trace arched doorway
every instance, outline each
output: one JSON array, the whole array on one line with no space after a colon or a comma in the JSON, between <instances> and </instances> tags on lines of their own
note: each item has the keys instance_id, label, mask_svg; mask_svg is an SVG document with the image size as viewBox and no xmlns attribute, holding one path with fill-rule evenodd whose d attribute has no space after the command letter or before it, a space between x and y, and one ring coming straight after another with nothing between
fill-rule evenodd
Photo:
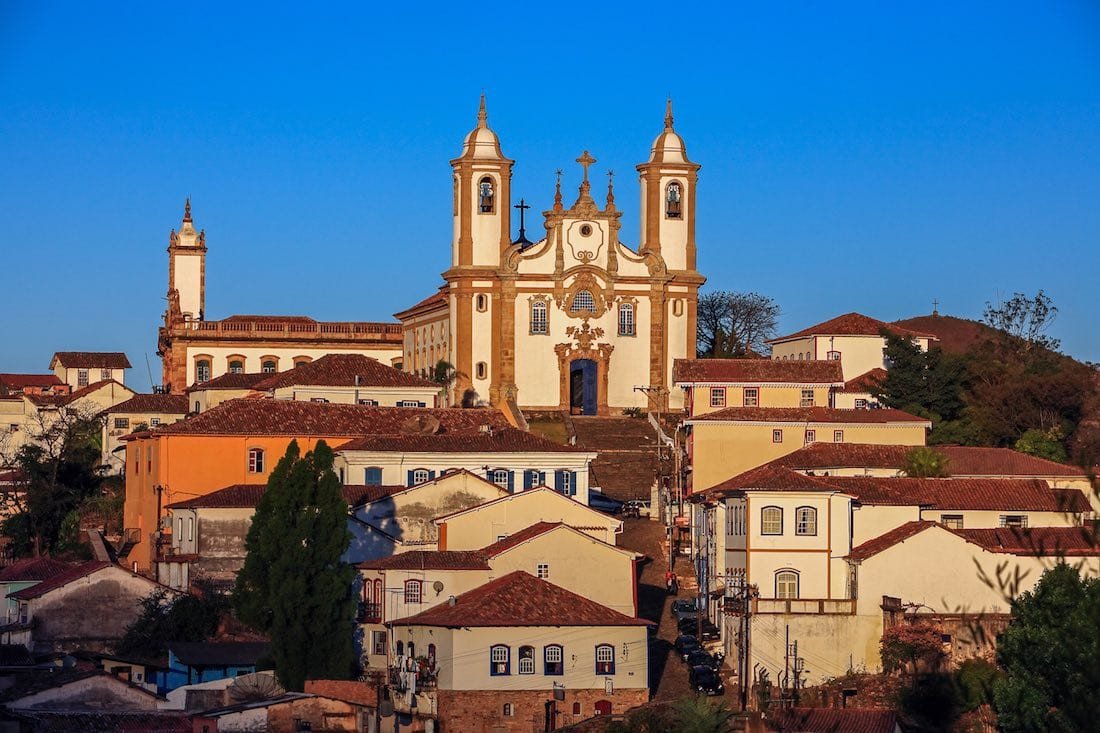
<instances>
[{"instance_id":1,"label":"arched doorway","mask_svg":"<svg viewBox=\"0 0 1100 733\"><path fill-rule=\"evenodd\" d=\"M611 715L612 711L612 703L607 700L600 700L595 703L594 708L596 716L603 715Z\"/></svg>"},{"instance_id":2,"label":"arched doorway","mask_svg":"<svg viewBox=\"0 0 1100 733\"><path fill-rule=\"evenodd\" d=\"M574 359L570 364L570 414L596 415L598 408L598 390L597 383L598 370L596 361L589 359Z\"/></svg>"}]
</instances>

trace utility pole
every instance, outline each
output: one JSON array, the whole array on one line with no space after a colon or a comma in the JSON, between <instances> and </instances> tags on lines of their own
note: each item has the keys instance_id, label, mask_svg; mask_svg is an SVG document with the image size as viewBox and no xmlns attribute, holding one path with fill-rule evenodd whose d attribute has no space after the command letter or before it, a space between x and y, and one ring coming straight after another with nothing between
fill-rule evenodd
<instances>
[{"instance_id":1,"label":"utility pole","mask_svg":"<svg viewBox=\"0 0 1100 733\"><path fill-rule=\"evenodd\" d=\"M748 584L745 569L726 569L726 587L723 610L726 615L736 617L738 627L735 640L737 648L737 672L739 693L738 697L741 711L748 711L748 700L750 688L749 675L753 667L751 660L751 629L752 601L759 596L756 586Z\"/></svg>"}]
</instances>

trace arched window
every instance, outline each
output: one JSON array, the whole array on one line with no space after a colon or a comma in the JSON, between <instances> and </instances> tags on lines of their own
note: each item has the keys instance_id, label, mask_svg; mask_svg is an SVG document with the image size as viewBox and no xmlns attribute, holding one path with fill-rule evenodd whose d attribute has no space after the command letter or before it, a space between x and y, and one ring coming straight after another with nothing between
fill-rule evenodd
<instances>
[{"instance_id":1,"label":"arched window","mask_svg":"<svg viewBox=\"0 0 1100 733\"><path fill-rule=\"evenodd\" d=\"M798 507L796 510L796 535L817 535L817 510L812 507Z\"/></svg>"},{"instance_id":2,"label":"arched window","mask_svg":"<svg viewBox=\"0 0 1100 733\"><path fill-rule=\"evenodd\" d=\"M607 644L600 644L595 647L595 674L600 675L615 675L615 651L614 646Z\"/></svg>"},{"instance_id":3,"label":"arched window","mask_svg":"<svg viewBox=\"0 0 1100 733\"><path fill-rule=\"evenodd\" d=\"M570 307L570 311L575 313L580 312L595 312L595 301L591 292L587 290L580 290L574 296Z\"/></svg>"},{"instance_id":4,"label":"arched window","mask_svg":"<svg viewBox=\"0 0 1100 733\"><path fill-rule=\"evenodd\" d=\"M761 534L766 535L781 535L783 532L783 512L782 508L774 506L768 506L761 509Z\"/></svg>"},{"instance_id":5,"label":"arched window","mask_svg":"<svg viewBox=\"0 0 1100 733\"><path fill-rule=\"evenodd\" d=\"M487 176L479 180L478 189L479 213L493 213L495 209L495 192L492 178Z\"/></svg>"},{"instance_id":6,"label":"arched window","mask_svg":"<svg viewBox=\"0 0 1100 733\"><path fill-rule=\"evenodd\" d=\"M475 368L476 378L482 380L487 378L487 363L482 361L477 363Z\"/></svg>"},{"instance_id":7,"label":"arched window","mask_svg":"<svg viewBox=\"0 0 1100 733\"><path fill-rule=\"evenodd\" d=\"M295 368L297 368L308 364L313 360L309 357L304 356L294 357L293 362Z\"/></svg>"},{"instance_id":8,"label":"arched window","mask_svg":"<svg viewBox=\"0 0 1100 733\"><path fill-rule=\"evenodd\" d=\"M510 675L510 648L505 645L493 645L490 649L490 663L491 661L490 674L493 676Z\"/></svg>"},{"instance_id":9,"label":"arched window","mask_svg":"<svg viewBox=\"0 0 1100 733\"><path fill-rule=\"evenodd\" d=\"M564 657L562 645L549 645L544 648L544 675L559 676L564 674L564 665L563 661Z\"/></svg>"},{"instance_id":10,"label":"arched window","mask_svg":"<svg viewBox=\"0 0 1100 733\"><path fill-rule=\"evenodd\" d=\"M241 360L231 360L228 364L228 372L235 374L239 374L244 372L244 362Z\"/></svg>"},{"instance_id":11,"label":"arched window","mask_svg":"<svg viewBox=\"0 0 1100 733\"><path fill-rule=\"evenodd\" d=\"M621 336L633 336L636 334L635 325L635 314L634 305L629 303L624 303L619 306L618 321L618 334Z\"/></svg>"},{"instance_id":12,"label":"arched window","mask_svg":"<svg viewBox=\"0 0 1100 733\"><path fill-rule=\"evenodd\" d=\"M265 466L265 451L260 448L250 448L248 451L248 471L251 473L263 473Z\"/></svg>"},{"instance_id":13,"label":"arched window","mask_svg":"<svg viewBox=\"0 0 1100 733\"><path fill-rule=\"evenodd\" d=\"M263 360L261 368L262 373L275 373L277 370L277 365L276 361L272 360Z\"/></svg>"},{"instance_id":14,"label":"arched window","mask_svg":"<svg viewBox=\"0 0 1100 733\"><path fill-rule=\"evenodd\" d=\"M475 296L475 307L478 312L486 312L488 308L488 296L484 294L480 293Z\"/></svg>"},{"instance_id":15,"label":"arched window","mask_svg":"<svg viewBox=\"0 0 1100 733\"><path fill-rule=\"evenodd\" d=\"M667 184L665 197L666 207L666 218L673 219L678 219L682 218L682 187L679 181L673 181Z\"/></svg>"},{"instance_id":16,"label":"arched window","mask_svg":"<svg viewBox=\"0 0 1100 733\"><path fill-rule=\"evenodd\" d=\"M417 485L428 481L432 478L431 473L428 469L415 469L411 471L412 485Z\"/></svg>"},{"instance_id":17,"label":"arched window","mask_svg":"<svg viewBox=\"0 0 1100 733\"><path fill-rule=\"evenodd\" d=\"M203 383L209 381L211 377L211 365L209 360L200 360L196 362L196 383Z\"/></svg>"},{"instance_id":18,"label":"arched window","mask_svg":"<svg viewBox=\"0 0 1100 733\"><path fill-rule=\"evenodd\" d=\"M546 301L535 301L531 303L530 322L530 334L548 334L548 309Z\"/></svg>"},{"instance_id":19,"label":"arched window","mask_svg":"<svg viewBox=\"0 0 1100 733\"><path fill-rule=\"evenodd\" d=\"M799 576L797 572L792 570L781 570L776 572L775 577L775 597L781 599L795 599L799 597Z\"/></svg>"},{"instance_id":20,"label":"arched window","mask_svg":"<svg viewBox=\"0 0 1100 733\"><path fill-rule=\"evenodd\" d=\"M520 646L518 652L518 674L535 674L535 651L533 646Z\"/></svg>"}]
</instances>

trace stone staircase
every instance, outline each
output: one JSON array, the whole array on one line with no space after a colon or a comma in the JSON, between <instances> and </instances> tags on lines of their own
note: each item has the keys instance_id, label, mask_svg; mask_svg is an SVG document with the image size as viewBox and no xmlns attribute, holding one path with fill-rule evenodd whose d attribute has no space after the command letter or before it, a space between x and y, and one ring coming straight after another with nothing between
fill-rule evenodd
<instances>
[{"instance_id":1,"label":"stone staircase","mask_svg":"<svg viewBox=\"0 0 1100 733\"><path fill-rule=\"evenodd\" d=\"M598 457L591 466L590 484L597 486L608 496L622 501L633 499L649 500L655 483L662 472L658 435L646 418L582 416L564 415L565 419L577 446L598 452Z\"/></svg>"}]
</instances>

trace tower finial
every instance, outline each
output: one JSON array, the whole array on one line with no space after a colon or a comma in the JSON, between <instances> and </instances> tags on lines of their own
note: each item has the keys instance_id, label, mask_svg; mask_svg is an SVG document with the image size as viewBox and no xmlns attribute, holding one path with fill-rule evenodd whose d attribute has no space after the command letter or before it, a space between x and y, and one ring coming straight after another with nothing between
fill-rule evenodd
<instances>
[{"instance_id":1,"label":"tower finial","mask_svg":"<svg viewBox=\"0 0 1100 733\"><path fill-rule=\"evenodd\" d=\"M185 222L192 222L191 207L191 203L190 196L187 196L185 204L185 210L183 220Z\"/></svg>"},{"instance_id":2,"label":"tower finial","mask_svg":"<svg viewBox=\"0 0 1100 733\"><path fill-rule=\"evenodd\" d=\"M563 207L561 189L561 178L563 171L560 169L556 169L556 182L554 200L554 211L561 211Z\"/></svg>"},{"instance_id":3,"label":"tower finial","mask_svg":"<svg viewBox=\"0 0 1100 733\"><path fill-rule=\"evenodd\" d=\"M673 114L672 99L670 94L667 100L666 104L665 127L670 130L673 128Z\"/></svg>"},{"instance_id":4,"label":"tower finial","mask_svg":"<svg viewBox=\"0 0 1100 733\"><path fill-rule=\"evenodd\" d=\"M480 102L477 120L477 128L487 128L487 114L485 93L483 91L480 96Z\"/></svg>"},{"instance_id":5,"label":"tower finial","mask_svg":"<svg viewBox=\"0 0 1100 733\"><path fill-rule=\"evenodd\" d=\"M606 210L613 211L615 207L614 201L613 184L614 170L607 170L608 184L606 204Z\"/></svg>"}]
</instances>

